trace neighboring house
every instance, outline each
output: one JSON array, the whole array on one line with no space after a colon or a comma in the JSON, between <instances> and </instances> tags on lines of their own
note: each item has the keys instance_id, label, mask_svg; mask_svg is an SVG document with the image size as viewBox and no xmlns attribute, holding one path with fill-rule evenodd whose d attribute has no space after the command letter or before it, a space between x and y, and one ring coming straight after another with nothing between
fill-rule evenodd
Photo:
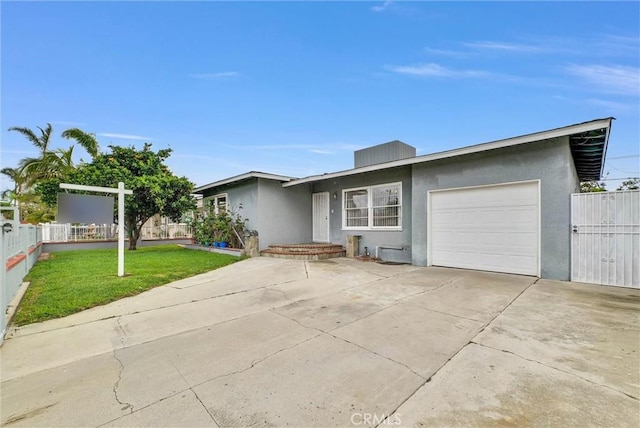
<instances>
[{"instance_id":1,"label":"neighboring house","mask_svg":"<svg viewBox=\"0 0 640 428\"><path fill-rule=\"evenodd\" d=\"M605 118L522 136L416 157L415 149L397 140L354 152L354 169L302 178L295 178L257 172L251 172L202 186L194 191L217 206L242 207L241 215L249 219L248 228L258 230L261 250L273 244L319 242L345 244L348 235L360 235L360 254L366 246L373 256L376 252L384 260L407 262L421 266L445 266L531 275L547 278L566 280L570 277L571 194L579 192L579 182L600 179L604 162L612 118Z\"/></svg>"}]
</instances>

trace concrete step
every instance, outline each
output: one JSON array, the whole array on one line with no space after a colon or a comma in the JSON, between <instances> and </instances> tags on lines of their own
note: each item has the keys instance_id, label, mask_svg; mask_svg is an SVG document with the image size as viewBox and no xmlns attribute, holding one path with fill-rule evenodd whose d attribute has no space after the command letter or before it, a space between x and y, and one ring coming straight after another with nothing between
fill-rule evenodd
<instances>
[{"instance_id":1,"label":"concrete step","mask_svg":"<svg viewBox=\"0 0 640 428\"><path fill-rule=\"evenodd\" d=\"M319 260L333 258L343 257L347 254L345 248L338 244L285 244L281 245L272 245L267 249L260 252L262 256L276 258L284 258L302 260Z\"/></svg>"}]
</instances>

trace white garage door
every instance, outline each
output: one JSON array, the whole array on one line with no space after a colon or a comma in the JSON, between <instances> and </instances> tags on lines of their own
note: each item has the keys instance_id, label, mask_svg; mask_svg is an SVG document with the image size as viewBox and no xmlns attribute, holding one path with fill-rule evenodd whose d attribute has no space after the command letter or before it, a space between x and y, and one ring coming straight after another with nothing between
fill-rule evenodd
<instances>
[{"instance_id":1,"label":"white garage door","mask_svg":"<svg viewBox=\"0 0 640 428\"><path fill-rule=\"evenodd\" d=\"M538 276L539 269L539 181L531 181L509 184L430 192L429 229L430 265L493 271Z\"/></svg>"}]
</instances>

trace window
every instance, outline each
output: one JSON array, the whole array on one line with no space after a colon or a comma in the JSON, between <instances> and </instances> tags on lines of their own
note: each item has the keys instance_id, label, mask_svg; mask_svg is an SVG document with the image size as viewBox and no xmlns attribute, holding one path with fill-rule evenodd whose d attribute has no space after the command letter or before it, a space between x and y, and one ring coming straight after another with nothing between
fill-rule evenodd
<instances>
[{"instance_id":1,"label":"window","mask_svg":"<svg viewBox=\"0 0 640 428\"><path fill-rule=\"evenodd\" d=\"M208 212L216 214L222 214L226 212L227 206L227 193L223 194L219 194L212 197L208 199Z\"/></svg>"},{"instance_id":2,"label":"window","mask_svg":"<svg viewBox=\"0 0 640 428\"><path fill-rule=\"evenodd\" d=\"M382 185L365 187L354 189L348 189L343 191L343 229L401 229L401 211L402 199L401 195L402 183L393 183Z\"/></svg>"}]
</instances>

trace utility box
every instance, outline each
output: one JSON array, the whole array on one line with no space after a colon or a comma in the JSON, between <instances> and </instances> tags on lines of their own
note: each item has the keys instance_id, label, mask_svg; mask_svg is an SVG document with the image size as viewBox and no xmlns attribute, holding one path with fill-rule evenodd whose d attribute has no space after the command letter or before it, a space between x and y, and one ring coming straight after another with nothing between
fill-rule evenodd
<instances>
[{"instance_id":1,"label":"utility box","mask_svg":"<svg viewBox=\"0 0 640 428\"><path fill-rule=\"evenodd\" d=\"M347 240L346 251L346 257L352 259L359 255L359 244L360 236L358 235L347 235L346 240Z\"/></svg>"}]
</instances>

